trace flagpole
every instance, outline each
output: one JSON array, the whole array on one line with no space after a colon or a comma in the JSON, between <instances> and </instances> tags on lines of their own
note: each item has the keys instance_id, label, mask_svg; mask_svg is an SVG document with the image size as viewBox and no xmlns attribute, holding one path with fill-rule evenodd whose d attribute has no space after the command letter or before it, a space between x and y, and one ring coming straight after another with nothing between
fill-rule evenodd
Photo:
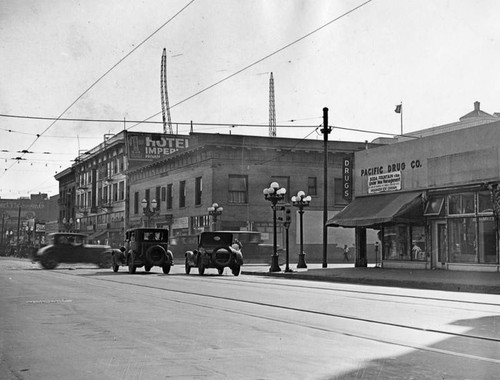
<instances>
[{"instance_id":1,"label":"flagpole","mask_svg":"<svg viewBox=\"0 0 500 380\"><path fill-rule=\"evenodd\" d=\"M401 109L400 107L401 113L400 111L401 123L401 135L403 135L403 111L402 102L400 103Z\"/></svg>"}]
</instances>

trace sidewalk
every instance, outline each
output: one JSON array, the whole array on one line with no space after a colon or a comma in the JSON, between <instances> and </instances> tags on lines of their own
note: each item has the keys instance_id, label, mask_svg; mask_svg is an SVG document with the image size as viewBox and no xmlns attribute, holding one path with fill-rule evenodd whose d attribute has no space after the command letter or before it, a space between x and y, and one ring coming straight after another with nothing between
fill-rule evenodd
<instances>
[{"instance_id":1,"label":"sidewalk","mask_svg":"<svg viewBox=\"0 0 500 380\"><path fill-rule=\"evenodd\" d=\"M296 269L296 264L290 265L293 272L284 272L286 266L280 265L281 272L269 272L269 265L248 264L242 267L242 274L268 276L282 278L318 281L336 282L367 285L440 290L462 292L500 294L500 273L494 272L485 272L438 270L387 269L375 267L371 264L366 268L356 268L351 264L329 264L327 268L322 268L322 264L307 264L308 269Z\"/></svg>"}]
</instances>

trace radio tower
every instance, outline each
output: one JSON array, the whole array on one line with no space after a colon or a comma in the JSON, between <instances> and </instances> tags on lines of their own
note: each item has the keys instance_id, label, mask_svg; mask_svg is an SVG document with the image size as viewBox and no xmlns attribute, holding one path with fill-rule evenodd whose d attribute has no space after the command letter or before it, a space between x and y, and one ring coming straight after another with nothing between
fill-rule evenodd
<instances>
[{"instance_id":1,"label":"radio tower","mask_svg":"<svg viewBox=\"0 0 500 380\"><path fill-rule=\"evenodd\" d=\"M163 120L163 129L165 134L173 134L171 119L167 88L166 63L166 48L164 48L163 51L161 65L161 80L160 78L161 86L161 100Z\"/></svg>"},{"instance_id":2,"label":"radio tower","mask_svg":"<svg viewBox=\"0 0 500 380\"><path fill-rule=\"evenodd\" d=\"M276 123L275 106L274 85L273 73L271 71L269 86L269 136L271 137L275 137L276 135Z\"/></svg>"}]
</instances>

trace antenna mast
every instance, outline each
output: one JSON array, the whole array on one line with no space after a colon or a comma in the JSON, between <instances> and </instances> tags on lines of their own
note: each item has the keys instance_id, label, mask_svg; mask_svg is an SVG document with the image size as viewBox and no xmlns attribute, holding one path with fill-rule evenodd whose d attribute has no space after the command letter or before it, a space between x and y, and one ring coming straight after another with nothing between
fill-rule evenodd
<instances>
[{"instance_id":1,"label":"antenna mast","mask_svg":"<svg viewBox=\"0 0 500 380\"><path fill-rule=\"evenodd\" d=\"M163 129L165 134L173 134L168 96L167 87L166 64L166 48L164 48L163 51L161 63L161 80L160 78L161 86L161 99L163 122Z\"/></svg>"},{"instance_id":2,"label":"antenna mast","mask_svg":"<svg viewBox=\"0 0 500 380\"><path fill-rule=\"evenodd\" d=\"M273 73L271 71L269 86L269 136L271 137L275 137L276 135L276 123L275 106L274 85Z\"/></svg>"}]
</instances>

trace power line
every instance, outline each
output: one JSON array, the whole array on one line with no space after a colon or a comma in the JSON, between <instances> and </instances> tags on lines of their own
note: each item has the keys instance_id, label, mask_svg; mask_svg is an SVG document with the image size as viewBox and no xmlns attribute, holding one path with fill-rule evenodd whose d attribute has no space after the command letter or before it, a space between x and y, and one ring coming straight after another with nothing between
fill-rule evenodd
<instances>
[{"instance_id":1,"label":"power line","mask_svg":"<svg viewBox=\"0 0 500 380\"><path fill-rule=\"evenodd\" d=\"M41 136L47 132L54 124L86 94L116 67L123 61L163 28L181 13L196 0L191 0L190 2L163 24L141 42L122 58L109 69L95 81L66 108L41 134L37 135L34 141L28 146L27 150L31 149L31 148ZM0 174L1 177L5 172Z\"/></svg>"},{"instance_id":2,"label":"power line","mask_svg":"<svg viewBox=\"0 0 500 380\"><path fill-rule=\"evenodd\" d=\"M170 108L173 108L197 96L222 83L265 60L275 55L312 35L317 32L323 29L333 23L352 13L361 8L369 3L374 0L367 0L367 1L353 8L339 16L331 20L325 24L319 27L299 38L291 42L279 49L263 57L228 76L203 89L186 98L171 106ZM163 111L160 111L155 114L145 119L143 122L147 121L156 116L160 114ZM133 128L141 123L138 123L128 128L129 129Z\"/></svg>"}]
</instances>

